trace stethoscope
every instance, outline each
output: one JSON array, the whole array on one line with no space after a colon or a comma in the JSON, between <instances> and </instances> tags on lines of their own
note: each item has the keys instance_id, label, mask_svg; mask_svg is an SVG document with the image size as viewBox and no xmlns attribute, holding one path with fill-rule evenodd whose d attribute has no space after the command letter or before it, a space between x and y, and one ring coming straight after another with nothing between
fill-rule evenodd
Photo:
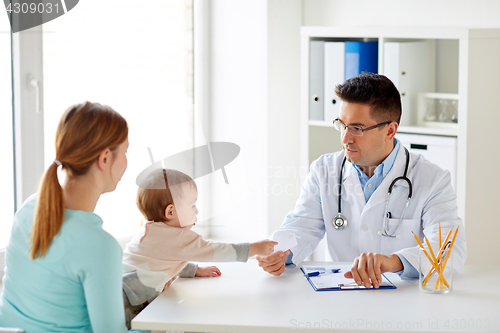
<instances>
[{"instance_id":1,"label":"stethoscope","mask_svg":"<svg viewBox=\"0 0 500 333\"><path fill-rule=\"evenodd\" d=\"M409 151L404 147L406 158L406 163L404 172L402 176L395 178L389 186L385 209L384 217L383 232L379 230L378 234L387 237L400 238L400 235L394 235L401 223L412 196L412 185L411 181L407 178L407 174L409 163ZM393 187L397 181L402 180L407 182L409 189L406 204L404 208L400 219L396 227L392 233L388 233L388 225L389 211L388 213L389 202ZM338 200L338 215L334 218L332 222L335 229L340 230L344 229L347 225L348 221L341 213L341 202L342 182L342 178L343 170L346 160L345 155L341 165L339 181Z\"/></svg>"}]
</instances>

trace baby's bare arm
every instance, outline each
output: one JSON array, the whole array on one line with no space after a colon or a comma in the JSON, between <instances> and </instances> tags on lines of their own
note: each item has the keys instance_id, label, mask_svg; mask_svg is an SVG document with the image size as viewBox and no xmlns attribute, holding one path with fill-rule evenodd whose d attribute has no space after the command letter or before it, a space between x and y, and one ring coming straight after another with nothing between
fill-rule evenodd
<instances>
[{"instance_id":1,"label":"baby's bare arm","mask_svg":"<svg viewBox=\"0 0 500 333\"><path fill-rule=\"evenodd\" d=\"M250 244L250 256L257 255L268 255L274 252L274 246L278 244L277 242L270 240L262 240L264 241L255 242Z\"/></svg>"}]
</instances>

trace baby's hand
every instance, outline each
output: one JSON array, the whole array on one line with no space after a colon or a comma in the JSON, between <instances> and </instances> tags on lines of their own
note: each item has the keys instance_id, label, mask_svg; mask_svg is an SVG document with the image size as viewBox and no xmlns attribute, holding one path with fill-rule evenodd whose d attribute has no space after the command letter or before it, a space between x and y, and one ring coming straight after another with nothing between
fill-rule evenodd
<instances>
[{"instance_id":1,"label":"baby's hand","mask_svg":"<svg viewBox=\"0 0 500 333\"><path fill-rule=\"evenodd\" d=\"M197 277L217 277L221 275L221 273L219 269L215 266L209 266L205 267L198 267L196 272L195 275Z\"/></svg>"},{"instance_id":2,"label":"baby's hand","mask_svg":"<svg viewBox=\"0 0 500 333\"><path fill-rule=\"evenodd\" d=\"M169 287L177 278L177 276L174 277L166 283L163 289L163 291Z\"/></svg>"},{"instance_id":3,"label":"baby's hand","mask_svg":"<svg viewBox=\"0 0 500 333\"><path fill-rule=\"evenodd\" d=\"M274 252L274 246L278 244L277 242L270 240L263 240L263 241L251 243L250 246L250 256L257 255L268 255Z\"/></svg>"}]
</instances>

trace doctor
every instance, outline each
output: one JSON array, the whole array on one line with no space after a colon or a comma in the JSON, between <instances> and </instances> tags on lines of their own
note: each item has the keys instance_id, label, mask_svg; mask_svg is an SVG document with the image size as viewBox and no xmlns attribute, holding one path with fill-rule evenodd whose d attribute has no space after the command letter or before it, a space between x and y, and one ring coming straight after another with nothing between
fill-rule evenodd
<instances>
[{"instance_id":1,"label":"doctor","mask_svg":"<svg viewBox=\"0 0 500 333\"><path fill-rule=\"evenodd\" d=\"M440 224L444 236L453 227L460 227L454 247L453 268L458 269L464 264L466 257L466 245L462 220L457 217L456 195L451 185L450 173L443 170L420 155L409 153L395 137L401 117L401 103L399 91L388 78L382 75L364 73L337 86L335 92L342 101L338 117L334 122L335 128L341 131L342 151L323 155L313 162L294 209L286 216L282 226L274 233L291 232L297 236L297 245L285 252L277 252L268 256L258 256L259 265L270 274L278 276L287 268L298 265L315 250L320 240L326 235L329 253L335 262L353 261L351 271L344 276L354 279L358 285L378 288L383 272L396 272L406 278L418 278L418 260L419 248L413 236L412 231L422 240L425 235L434 247L438 247L438 229ZM389 188L394 179L406 174L407 180L396 180L388 200ZM409 205L405 207L410 196Z\"/></svg>"}]
</instances>

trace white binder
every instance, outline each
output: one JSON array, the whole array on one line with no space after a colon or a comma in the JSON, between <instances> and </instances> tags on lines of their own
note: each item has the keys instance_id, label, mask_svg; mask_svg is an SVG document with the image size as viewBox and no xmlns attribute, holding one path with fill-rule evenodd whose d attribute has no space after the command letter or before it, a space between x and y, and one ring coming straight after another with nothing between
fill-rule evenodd
<instances>
[{"instance_id":1,"label":"white binder","mask_svg":"<svg viewBox=\"0 0 500 333\"><path fill-rule=\"evenodd\" d=\"M324 121L331 123L336 118L338 117L339 112L340 100L335 93L335 86L343 82L344 81L345 63L345 42L325 42L324 49L324 86L325 90L324 95Z\"/></svg>"},{"instance_id":2,"label":"white binder","mask_svg":"<svg viewBox=\"0 0 500 333\"><path fill-rule=\"evenodd\" d=\"M325 41L310 41L310 57L309 61L310 65L309 75L309 120L324 120L324 47Z\"/></svg>"},{"instance_id":3,"label":"white binder","mask_svg":"<svg viewBox=\"0 0 500 333\"><path fill-rule=\"evenodd\" d=\"M400 126L415 126L417 123L417 113L418 93L435 91L435 78L436 46L435 41L421 41L417 42L388 42L384 43L384 74L393 82L400 92L403 111Z\"/></svg>"}]
</instances>

